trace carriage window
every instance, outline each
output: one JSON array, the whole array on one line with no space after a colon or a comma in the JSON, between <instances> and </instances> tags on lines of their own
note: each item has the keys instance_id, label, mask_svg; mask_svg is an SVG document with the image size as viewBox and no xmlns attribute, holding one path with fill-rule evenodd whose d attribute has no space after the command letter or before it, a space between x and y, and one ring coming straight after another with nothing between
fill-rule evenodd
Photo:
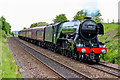
<instances>
[{"instance_id":1,"label":"carriage window","mask_svg":"<svg viewBox=\"0 0 120 80\"><path fill-rule=\"evenodd\" d=\"M41 31L37 31L37 36L42 36L43 34L43 32Z\"/></svg>"},{"instance_id":2,"label":"carriage window","mask_svg":"<svg viewBox=\"0 0 120 80\"><path fill-rule=\"evenodd\" d=\"M23 32L23 36L25 36L25 32Z\"/></svg>"},{"instance_id":3,"label":"carriage window","mask_svg":"<svg viewBox=\"0 0 120 80\"><path fill-rule=\"evenodd\" d=\"M22 32L20 32L20 36L22 36Z\"/></svg>"},{"instance_id":4,"label":"carriage window","mask_svg":"<svg viewBox=\"0 0 120 80\"><path fill-rule=\"evenodd\" d=\"M28 38L28 32L27 30L26 35Z\"/></svg>"},{"instance_id":5,"label":"carriage window","mask_svg":"<svg viewBox=\"0 0 120 80\"><path fill-rule=\"evenodd\" d=\"M20 32L20 36L22 36L22 34L24 33Z\"/></svg>"},{"instance_id":6,"label":"carriage window","mask_svg":"<svg viewBox=\"0 0 120 80\"><path fill-rule=\"evenodd\" d=\"M19 32L20 37L21 36L21 32Z\"/></svg>"},{"instance_id":7,"label":"carriage window","mask_svg":"<svg viewBox=\"0 0 120 80\"><path fill-rule=\"evenodd\" d=\"M31 35L31 31L30 32L29 30L28 35Z\"/></svg>"}]
</instances>

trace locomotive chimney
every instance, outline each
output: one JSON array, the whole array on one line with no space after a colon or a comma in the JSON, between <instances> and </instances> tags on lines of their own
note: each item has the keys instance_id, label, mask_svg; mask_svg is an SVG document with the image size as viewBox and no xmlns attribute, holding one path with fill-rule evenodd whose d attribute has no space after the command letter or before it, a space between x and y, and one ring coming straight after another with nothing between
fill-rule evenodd
<instances>
[{"instance_id":1,"label":"locomotive chimney","mask_svg":"<svg viewBox=\"0 0 120 80\"><path fill-rule=\"evenodd\" d=\"M83 19L91 19L91 17L86 17Z\"/></svg>"}]
</instances>

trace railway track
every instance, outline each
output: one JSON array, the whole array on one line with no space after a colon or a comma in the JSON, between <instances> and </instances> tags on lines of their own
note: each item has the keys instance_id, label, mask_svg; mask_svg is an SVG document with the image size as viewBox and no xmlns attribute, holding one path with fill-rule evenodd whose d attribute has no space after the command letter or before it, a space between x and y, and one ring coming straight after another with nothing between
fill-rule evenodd
<instances>
[{"instance_id":1,"label":"railway track","mask_svg":"<svg viewBox=\"0 0 120 80\"><path fill-rule=\"evenodd\" d=\"M95 69L99 70L108 74L113 75L118 78L120 78L120 69L118 68L116 68L106 65L102 62L96 64L95 62L87 63L80 62L80 63L88 66ZM79 62L79 61L78 60L78 62ZM91 65L91 63L92 63L92 64Z\"/></svg>"},{"instance_id":2,"label":"railway track","mask_svg":"<svg viewBox=\"0 0 120 80\"><path fill-rule=\"evenodd\" d=\"M96 69L104 72L115 76L119 78L120 78L120 68L116 68L111 66L106 65L106 63L101 61L100 62L96 64L95 62L87 63L82 63L88 66Z\"/></svg>"},{"instance_id":3,"label":"railway track","mask_svg":"<svg viewBox=\"0 0 120 80\"><path fill-rule=\"evenodd\" d=\"M104 66L107 67L111 68L112 69L116 70L120 72L120 66L115 67L109 66L111 65L108 66L107 64L111 64L111 63L100 61L100 63L99 64Z\"/></svg>"},{"instance_id":4,"label":"railway track","mask_svg":"<svg viewBox=\"0 0 120 80\"><path fill-rule=\"evenodd\" d=\"M115 76L119 78L120 78L120 70L112 67L109 67L103 64L93 64L95 65L85 64L91 67L104 72Z\"/></svg>"},{"instance_id":5,"label":"railway track","mask_svg":"<svg viewBox=\"0 0 120 80\"><path fill-rule=\"evenodd\" d=\"M93 79L91 77L80 72L71 67L68 66L60 62L50 58L48 56L44 55L33 49L28 46L27 46L14 38L15 41L23 48L28 52L34 57L40 61L45 65L48 67L57 74L64 79L75 78L75 79L84 78L89 80Z\"/></svg>"},{"instance_id":6,"label":"railway track","mask_svg":"<svg viewBox=\"0 0 120 80\"><path fill-rule=\"evenodd\" d=\"M119 68L115 68L110 66L108 66L104 64L100 63L100 64L93 65L89 65L100 70L106 72L119 78L120 78L120 69Z\"/></svg>"}]
</instances>

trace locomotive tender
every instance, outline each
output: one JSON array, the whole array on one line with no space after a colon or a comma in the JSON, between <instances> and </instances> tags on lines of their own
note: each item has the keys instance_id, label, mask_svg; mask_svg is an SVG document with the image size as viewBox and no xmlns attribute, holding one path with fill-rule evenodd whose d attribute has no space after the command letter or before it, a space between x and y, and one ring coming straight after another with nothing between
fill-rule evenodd
<instances>
[{"instance_id":1,"label":"locomotive tender","mask_svg":"<svg viewBox=\"0 0 120 80\"><path fill-rule=\"evenodd\" d=\"M18 32L18 37L27 41L38 45L42 47L46 48L55 52L59 52L59 53L68 57L70 57L81 61L88 60L96 60L94 61L99 62L100 60L100 56L101 52L104 56L105 53L106 55L107 49L104 43L98 41L97 34L103 35L104 33L103 25L101 23L97 23L90 18L88 17L86 17L83 21L73 20L74 21L61 22L50 25L48 25L36 27L31 28L22 30Z\"/></svg>"}]
</instances>

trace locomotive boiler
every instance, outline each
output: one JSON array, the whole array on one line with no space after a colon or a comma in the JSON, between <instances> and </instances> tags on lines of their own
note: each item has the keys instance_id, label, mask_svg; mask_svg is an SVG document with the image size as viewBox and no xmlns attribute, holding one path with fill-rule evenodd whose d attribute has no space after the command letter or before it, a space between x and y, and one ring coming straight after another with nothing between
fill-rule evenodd
<instances>
[{"instance_id":1,"label":"locomotive boiler","mask_svg":"<svg viewBox=\"0 0 120 80\"><path fill-rule=\"evenodd\" d=\"M97 37L98 33L99 35L103 35L104 33L104 29L102 24L101 23L97 23L90 18L86 17L83 21L73 20L74 21L61 22L50 25L48 25L32 28L27 29L19 31L19 33L18 37L25 40L38 45L42 47L46 48L55 52L57 52L65 56L73 58L81 61L90 60L96 60L94 61L99 62L100 60L100 54L106 54L107 50L107 49L104 43L100 42L99 41Z\"/></svg>"}]
</instances>

